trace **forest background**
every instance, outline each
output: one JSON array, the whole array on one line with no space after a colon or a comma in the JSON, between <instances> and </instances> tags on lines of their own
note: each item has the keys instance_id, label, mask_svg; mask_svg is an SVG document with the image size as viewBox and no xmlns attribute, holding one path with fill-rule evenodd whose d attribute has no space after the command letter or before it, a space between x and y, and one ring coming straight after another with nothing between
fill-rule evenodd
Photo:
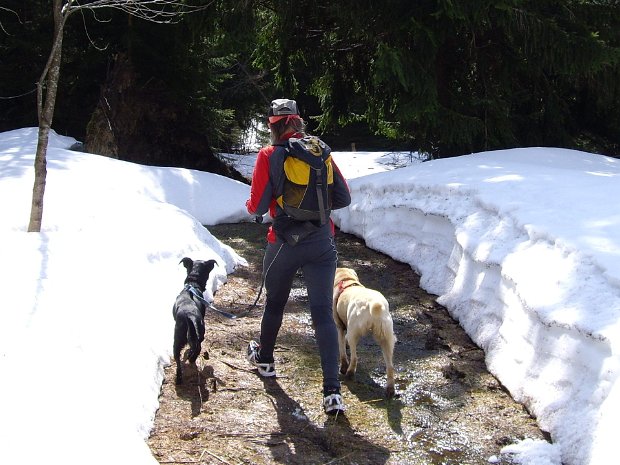
<instances>
[{"instance_id":1,"label":"forest background","mask_svg":"<svg viewBox=\"0 0 620 465\"><path fill-rule=\"evenodd\" d=\"M114 8L79 12L66 23L59 87L53 129L84 142L88 151L145 164L194 168L230 175L213 154L245 149L243 142L257 121L263 121L269 100L280 97L295 98L311 132L321 135L335 150L361 150L386 149L419 151L432 159L510 147L545 146L573 148L619 157L620 153L620 1L546 0L459 1L447 0L343 0L336 2L325 0L188 0L183 3L206 7L170 25L141 20ZM0 131L37 126L36 85L50 53L53 35L52 0L0 0Z\"/></svg>"}]
</instances>

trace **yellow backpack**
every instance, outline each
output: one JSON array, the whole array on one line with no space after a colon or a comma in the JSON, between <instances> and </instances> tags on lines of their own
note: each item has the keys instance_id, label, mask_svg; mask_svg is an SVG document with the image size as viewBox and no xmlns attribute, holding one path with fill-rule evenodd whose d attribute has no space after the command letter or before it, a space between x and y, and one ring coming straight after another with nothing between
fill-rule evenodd
<instances>
[{"instance_id":1,"label":"yellow backpack","mask_svg":"<svg viewBox=\"0 0 620 465\"><path fill-rule=\"evenodd\" d=\"M302 138L291 138L285 147L287 155L284 161L284 182L282 191L276 200L279 205L291 218L301 221L320 221L320 224L326 224L331 211L331 204L334 179L330 147L317 137L313 136L307 136Z\"/></svg>"}]
</instances>

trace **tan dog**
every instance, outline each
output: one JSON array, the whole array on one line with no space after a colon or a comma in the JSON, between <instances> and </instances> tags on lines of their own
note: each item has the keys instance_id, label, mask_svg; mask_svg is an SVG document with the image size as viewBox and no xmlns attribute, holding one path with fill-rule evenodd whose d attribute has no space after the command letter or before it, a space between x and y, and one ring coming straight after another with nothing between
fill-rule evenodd
<instances>
[{"instance_id":1,"label":"tan dog","mask_svg":"<svg viewBox=\"0 0 620 465\"><path fill-rule=\"evenodd\" d=\"M354 378L357 364L356 346L360 338L370 331L382 350L386 366L387 379L386 397L393 397L395 393L394 380L393 354L396 338L393 332L393 322L389 310L389 304L385 298L380 292L365 287L361 284L355 271L349 268L337 268L334 281L333 302L333 316L338 329L340 358L340 372L349 378ZM350 363L347 357L346 346L347 341L351 352Z\"/></svg>"}]
</instances>

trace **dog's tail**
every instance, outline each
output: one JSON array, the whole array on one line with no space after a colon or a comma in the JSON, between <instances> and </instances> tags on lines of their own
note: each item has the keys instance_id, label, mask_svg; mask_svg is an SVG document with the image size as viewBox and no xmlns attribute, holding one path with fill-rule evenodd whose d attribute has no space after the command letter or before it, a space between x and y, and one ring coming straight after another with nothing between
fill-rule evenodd
<instances>
[{"instance_id":1,"label":"dog's tail","mask_svg":"<svg viewBox=\"0 0 620 465\"><path fill-rule=\"evenodd\" d=\"M191 315L193 316L188 317L187 338L190 348L190 352L189 359L191 363L194 363L200 353L201 344L204 339L204 323L198 320L197 316Z\"/></svg>"},{"instance_id":2,"label":"dog's tail","mask_svg":"<svg viewBox=\"0 0 620 465\"><path fill-rule=\"evenodd\" d=\"M384 304L380 302L373 302L371 306L370 311L371 315L376 318L380 317L380 316L384 310Z\"/></svg>"},{"instance_id":3,"label":"dog's tail","mask_svg":"<svg viewBox=\"0 0 620 465\"><path fill-rule=\"evenodd\" d=\"M393 322L389 314L389 308L384 307L387 304L380 302L375 302L371 305L370 312L372 317L376 319L377 323L373 331L377 331L381 339L393 338L393 342L397 341L393 333Z\"/></svg>"}]
</instances>

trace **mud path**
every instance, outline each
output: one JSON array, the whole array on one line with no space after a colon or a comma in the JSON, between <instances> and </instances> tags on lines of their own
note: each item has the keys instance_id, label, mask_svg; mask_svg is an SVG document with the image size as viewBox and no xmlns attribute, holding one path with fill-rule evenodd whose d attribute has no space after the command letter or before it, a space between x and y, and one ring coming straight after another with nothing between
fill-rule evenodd
<instances>
[{"instance_id":1,"label":"mud path","mask_svg":"<svg viewBox=\"0 0 620 465\"><path fill-rule=\"evenodd\" d=\"M207 333L203 346L210 354L209 359L200 358L196 369L186 366L186 383L181 386L174 385L174 365L167 368L154 428L148 443L155 457L163 464L387 464L442 464L447 465L486 464L503 446L524 438L543 438L543 434L522 406L513 401L494 377L486 371L483 354L433 297L418 287L419 278L408 266L367 248L359 238L338 232L339 265L356 269L362 283L383 292L390 304L398 343L395 348L396 386L399 397L388 401L384 399L385 369L380 350L371 337L364 338L359 345L359 362L356 380L343 382L343 393L348 413L335 419L323 414L321 404L321 380L318 356L306 304L307 298L301 279L296 280L276 348L277 379L263 380L246 364L245 351L248 341L258 336L261 316L260 305L243 318L230 320L209 312L206 319ZM213 235L231 246L250 263L249 267L236 271L215 297L215 305L220 309L239 314L256 298L260 283L266 226L250 224L229 224L209 228ZM494 463L511 463L504 456Z\"/></svg>"}]
</instances>

